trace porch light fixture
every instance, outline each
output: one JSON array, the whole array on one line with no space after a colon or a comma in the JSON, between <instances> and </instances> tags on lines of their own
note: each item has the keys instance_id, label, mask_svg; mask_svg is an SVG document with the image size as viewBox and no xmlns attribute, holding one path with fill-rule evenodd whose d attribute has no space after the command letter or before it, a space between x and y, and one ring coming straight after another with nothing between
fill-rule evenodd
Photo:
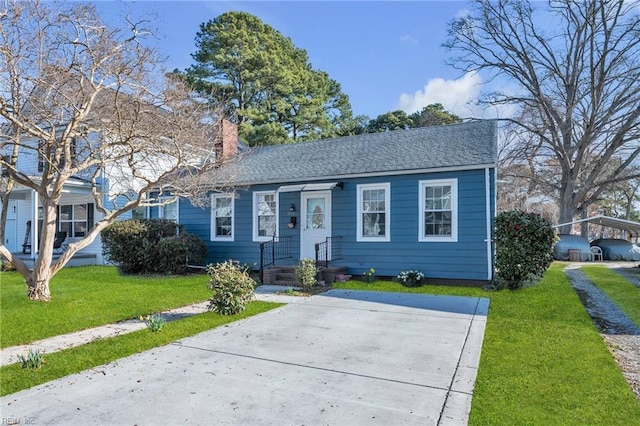
<instances>
[{"instance_id":1,"label":"porch light fixture","mask_svg":"<svg viewBox=\"0 0 640 426\"><path fill-rule=\"evenodd\" d=\"M290 221L288 225L290 229L296 228L295 227L297 223L296 208L294 204L292 203L289 208L289 209L288 213L290 217Z\"/></svg>"}]
</instances>

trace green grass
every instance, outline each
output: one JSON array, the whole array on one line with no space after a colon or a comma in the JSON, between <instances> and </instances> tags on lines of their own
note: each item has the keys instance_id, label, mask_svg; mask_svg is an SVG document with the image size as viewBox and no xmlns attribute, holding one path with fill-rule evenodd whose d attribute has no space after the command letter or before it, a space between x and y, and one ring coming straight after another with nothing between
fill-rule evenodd
<instances>
[{"instance_id":1,"label":"green grass","mask_svg":"<svg viewBox=\"0 0 640 426\"><path fill-rule=\"evenodd\" d=\"M595 283L634 323L640 327L640 289L612 270L603 266L583 266L582 269L589 279Z\"/></svg>"},{"instance_id":2,"label":"green grass","mask_svg":"<svg viewBox=\"0 0 640 426\"><path fill-rule=\"evenodd\" d=\"M115 267L91 266L89 267L63 268L51 281L52 301L47 303L30 301L26 295L26 286L21 275L15 272L0 272L0 303L2 320L0 324L0 348L32 342L41 339L162 311L206 300L210 295L207 285L208 275L198 275L167 277L133 277L120 275Z\"/></svg>"},{"instance_id":3,"label":"green grass","mask_svg":"<svg viewBox=\"0 0 640 426\"><path fill-rule=\"evenodd\" d=\"M6 395L84 370L108 363L112 361L178 340L231 322L267 311L282 304L259 301L252 301L242 313L230 316L222 316L213 312L209 312L167 323L161 331L155 333L145 329L128 334L106 339L97 340L81 346L45 355L45 365L41 369L35 370L24 369L17 363L0 368L0 395Z\"/></svg>"},{"instance_id":4,"label":"green grass","mask_svg":"<svg viewBox=\"0 0 640 426\"><path fill-rule=\"evenodd\" d=\"M345 288L486 297L491 299L485 335L469 421L469 425L559 425L590 424L623 425L640 424L640 404L634 395L562 270L564 264L554 263L538 285L517 291L486 292L481 289L430 285L417 288L406 288L397 283L379 281L370 285L354 281L335 285Z\"/></svg>"}]
</instances>

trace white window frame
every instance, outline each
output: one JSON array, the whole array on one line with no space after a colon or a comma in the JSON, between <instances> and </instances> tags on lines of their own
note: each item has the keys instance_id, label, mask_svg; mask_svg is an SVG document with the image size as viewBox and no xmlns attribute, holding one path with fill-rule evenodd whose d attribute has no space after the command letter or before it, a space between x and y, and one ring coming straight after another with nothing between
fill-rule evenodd
<instances>
[{"instance_id":1,"label":"white window frame","mask_svg":"<svg viewBox=\"0 0 640 426\"><path fill-rule=\"evenodd\" d=\"M161 219L165 219L174 221L179 224L179 198L177 197L159 197L159 199L160 203L164 203L165 201L166 200L174 198L176 200L173 202L167 204L174 204L175 202L176 208L176 215L175 219L166 218L165 213L166 205L160 205L158 209L158 218Z\"/></svg>"},{"instance_id":2,"label":"white window frame","mask_svg":"<svg viewBox=\"0 0 640 426\"><path fill-rule=\"evenodd\" d=\"M356 241L361 242L389 242L391 239L390 231L391 213L391 204L390 199L391 185L388 183L363 184L357 185L357 228ZM363 234L363 214L365 213L362 208L364 199L363 192L369 190L385 190L385 236L367 236Z\"/></svg>"},{"instance_id":3,"label":"white window frame","mask_svg":"<svg viewBox=\"0 0 640 426\"><path fill-rule=\"evenodd\" d=\"M276 227L275 232L275 236L279 236L279 198L276 191L257 191L253 193L252 219L253 225L253 241L258 242L271 240L273 237L272 235L268 236L258 236L258 200L259 196L264 195L273 195L275 203L275 223Z\"/></svg>"},{"instance_id":4,"label":"white window frame","mask_svg":"<svg viewBox=\"0 0 640 426\"><path fill-rule=\"evenodd\" d=\"M419 229L418 240L421 242L458 242L458 179L453 179L425 180L419 181L419 215L418 219ZM451 235L447 236L425 236L425 191L427 187L440 187L443 186L451 186Z\"/></svg>"},{"instance_id":5,"label":"white window frame","mask_svg":"<svg viewBox=\"0 0 640 426\"><path fill-rule=\"evenodd\" d=\"M234 194L228 193L222 193L218 194L211 194L211 218L210 241L224 241L233 242L235 235L235 199ZM217 227L216 226L216 211L216 199L220 198L229 198L231 201L230 205L231 211L231 235L217 235L216 232Z\"/></svg>"}]
</instances>

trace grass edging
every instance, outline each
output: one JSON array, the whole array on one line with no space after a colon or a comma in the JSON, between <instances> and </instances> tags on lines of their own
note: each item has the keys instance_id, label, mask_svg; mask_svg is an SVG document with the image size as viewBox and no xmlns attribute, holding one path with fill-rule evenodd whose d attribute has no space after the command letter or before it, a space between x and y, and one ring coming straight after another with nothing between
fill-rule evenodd
<instances>
[{"instance_id":1,"label":"grass edging","mask_svg":"<svg viewBox=\"0 0 640 426\"><path fill-rule=\"evenodd\" d=\"M147 315L206 301L211 295L207 287L208 275L166 276L137 276L121 275L114 266L84 266L64 268L51 280L52 301L48 302L35 302L28 299L23 277L18 272L0 272L0 304L2 311L2 320L0 324L0 347L4 348L26 344L43 339Z\"/></svg>"},{"instance_id":2,"label":"grass edging","mask_svg":"<svg viewBox=\"0 0 640 426\"><path fill-rule=\"evenodd\" d=\"M554 424L584 424L629 425L632 419L640 419L640 405L563 271L564 264L555 262L536 286L514 291L487 292L477 288L472 288L428 285L416 288L405 288L398 283L388 282L365 283L355 282L342 283L339 287L360 290L398 291L414 293L485 297L490 299L489 312L468 425L509 424L545 425Z\"/></svg>"},{"instance_id":3,"label":"grass edging","mask_svg":"<svg viewBox=\"0 0 640 426\"><path fill-rule=\"evenodd\" d=\"M640 289L635 286L622 276L609 268L602 266L583 266L582 270L587 277L611 299L639 328L640 326Z\"/></svg>"},{"instance_id":4,"label":"grass edging","mask_svg":"<svg viewBox=\"0 0 640 426\"><path fill-rule=\"evenodd\" d=\"M278 303L259 301L251 301L244 312L236 315L222 316L212 312L207 312L167 323L161 331L155 333L145 329L111 338L101 339L76 347L45 355L46 364L39 370L22 369L19 363L13 364L0 368L0 396L11 394L53 380L120 359L150 349L168 344L179 339L191 336L229 323L265 312L283 305Z\"/></svg>"}]
</instances>

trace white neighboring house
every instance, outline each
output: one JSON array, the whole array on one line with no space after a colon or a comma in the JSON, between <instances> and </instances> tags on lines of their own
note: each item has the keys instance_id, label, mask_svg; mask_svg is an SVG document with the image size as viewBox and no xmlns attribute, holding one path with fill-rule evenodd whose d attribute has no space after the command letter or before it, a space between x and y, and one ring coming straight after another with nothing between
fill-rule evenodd
<instances>
[{"instance_id":1,"label":"white neighboring house","mask_svg":"<svg viewBox=\"0 0 640 426\"><path fill-rule=\"evenodd\" d=\"M37 256L39 244L39 231L42 225L42 210L40 206L38 194L32 189L16 184L9 198L4 245L31 268ZM66 237L59 248L54 249L54 258L64 250L66 244L77 241L84 237L96 221L102 218L103 214L95 208L95 201L92 193L90 180L94 170L87 170L83 174L74 176L65 183L62 196L57 209L56 233L66 233ZM37 154L37 140L32 143L34 150L22 149L17 161L17 169L27 175L31 176L34 181L38 181L44 166L43 159ZM105 263L102 253L102 243L99 235L92 243L74 255L67 265L72 266L100 264ZM108 195L113 192L108 174L103 169L99 173L98 184L102 189L101 194L103 206L112 207L115 200ZM123 214L119 219L144 216L145 208ZM80 151L81 147L77 146L75 151ZM115 177L114 182L122 180ZM1 153L7 156L7 151Z\"/></svg>"},{"instance_id":2,"label":"white neighboring house","mask_svg":"<svg viewBox=\"0 0 640 426\"><path fill-rule=\"evenodd\" d=\"M96 169L90 169L67 180L57 210L56 234L67 233L61 248L54 248L54 259L64 251L65 245L82 239L95 223L103 218L103 214L96 208L90 180L95 174ZM39 230L42 224L42 210L39 205L39 195L32 189L16 184L9 199L4 245L26 263L28 267L32 267L37 257L39 244ZM128 193L137 196L141 186L125 167L120 167L117 162L107 162L97 174L97 184L103 206L110 210L126 201L122 194ZM237 126L227 120L222 120L220 127L221 139L212 141L211 150L204 150L193 147L186 159L186 164L197 164L213 161L219 156L225 157L235 155L237 148L230 152L226 152L228 144L224 141L230 138L237 140ZM173 197L161 197L150 205L155 207L152 214L150 206L140 206L119 216L118 220L149 217L170 219L179 222L177 200L166 202ZM37 140L32 142L21 142L21 144L32 146L33 150L21 147L16 169L38 181L44 166L43 160L37 150ZM67 266L98 265L107 263L103 256L102 242L99 234L92 243L83 249L79 250L67 264ZM151 154L140 160L139 165L148 177L152 177L172 168L174 164L169 158ZM87 141L79 140L74 144L72 156L81 160L79 156L83 152L81 143L100 143L101 135L95 133L88 136ZM6 144L5 149L10 149L11 145ZM158 207L158 202L167 203ZM8 151L0 153L7 156Z\"/></svg>"}]
</instances>

